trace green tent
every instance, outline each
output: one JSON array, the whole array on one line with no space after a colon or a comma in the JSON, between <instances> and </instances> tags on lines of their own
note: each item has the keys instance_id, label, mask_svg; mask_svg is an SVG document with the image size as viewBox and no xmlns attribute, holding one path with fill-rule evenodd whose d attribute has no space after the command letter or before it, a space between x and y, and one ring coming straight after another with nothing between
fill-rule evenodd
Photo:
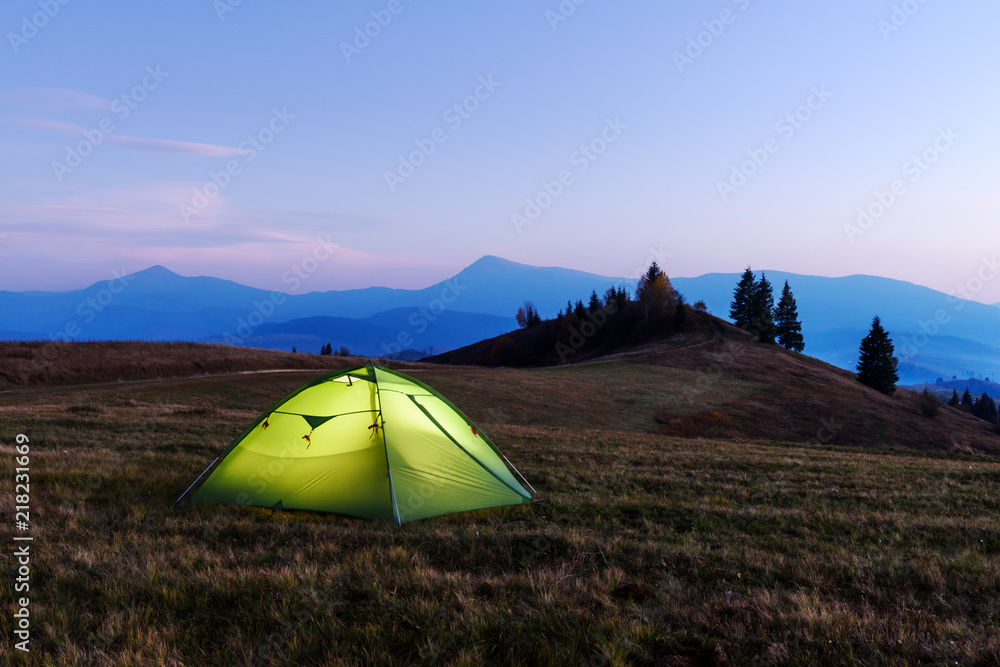
<instances>
[{"instance_id":1,"label":"green tent","mask_svg":"<svg viewBox=\"0 0 1000 667\"><path fill-rule=\"evenodd\" d=\"M375 519L389 519L398 523L459 512L533 502L530 495L513 476L496 446L455 406L428 385L396 371L370 365L323 376L298 389L263 414L216 459L219 465L192 497L227 504L322 511Z\"/></svg>"}]
</instances>

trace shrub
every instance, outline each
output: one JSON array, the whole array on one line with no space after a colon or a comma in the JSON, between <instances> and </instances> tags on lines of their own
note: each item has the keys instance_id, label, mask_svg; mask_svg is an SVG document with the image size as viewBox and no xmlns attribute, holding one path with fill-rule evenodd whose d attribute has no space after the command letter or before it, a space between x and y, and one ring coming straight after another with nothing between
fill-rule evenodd
<instances>
[{"instance_id":1,"label":"shrub","mask_svg":"<svg viewBox=\"0 0 1000 667\"><path fill-rule=\"evenodd\" d=\"M930 418L936 417L940 409L941 404L937 397L930 393L926 387L918 397L919 410L923 416Z\"/></svg>"}]
</instances>

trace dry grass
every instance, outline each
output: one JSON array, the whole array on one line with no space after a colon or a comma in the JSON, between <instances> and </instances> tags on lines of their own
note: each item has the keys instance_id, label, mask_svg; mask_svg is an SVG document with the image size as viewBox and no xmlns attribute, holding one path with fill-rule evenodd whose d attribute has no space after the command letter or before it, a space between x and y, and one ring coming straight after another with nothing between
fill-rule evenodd
<instances>
[{"instance_id":1,"label":"dry grass","mask_svg":"<svg viewBox=\"0 0 1000 667\"><path fill-rule=\"evenodd\" d=\"M762 442L682 439L643 433L650 413L630 423L598 411L586 426L573 396L587 403L612 376L626 385L631 363L568 371L415 371L473 416L552 504L488 511L396 525L325 515L191 504L174 507L172 502L209 461L261 410L311 376L303 373L278 373L46 391L1 397L0 434L31 431L35 549L32 574L33 652L21 664L100 665L167 664L647 664L997 664L1000 660L1000 467L994 457ZM709 411L710 396L671 396L632 394L637 413L660 401ZM11 517L12 475L4 475L0 511ZM11 562L4 560L0 598L13 599ZM14 661L10 638L0 645L0 662ZM754 389L750 382L727 386L737 396ZM6 443L0 450L8 462L14 453ZM568 410L551 418L553 404Z\"/></svg>"},{"instance_id":2,"label":"dry grass","mask_svg":"<svg viewBox=\"0 0 1000 667\"><path fill-rule=\"evenodd\" d=\"M109 382L276 369L321 369L332 370L365 364L365 360L351 357L325 356L301 353L293 354L272 350L192 343L167 343L116 341L71 343L55 342L0 342L0 390L24 386L45 386Z\"/></svg>"}]
</instances>

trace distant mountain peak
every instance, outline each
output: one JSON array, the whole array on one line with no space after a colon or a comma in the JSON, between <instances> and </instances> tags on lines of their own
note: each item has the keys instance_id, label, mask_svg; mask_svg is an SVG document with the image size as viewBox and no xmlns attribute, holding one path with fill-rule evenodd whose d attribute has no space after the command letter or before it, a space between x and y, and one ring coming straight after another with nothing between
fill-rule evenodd
<instances>
[{"instance_id":1,"label":"distant mountain peak","mask_svg":"<svg viewBox=\"0 0 1000 667\"><path fill-rule=\"evenodd\" d=\"M465 268L481 267L504 266L508 267L513 266L526 266L498 256L492 255L484 255L467 267Z\"/></svg>"},{"instance_id":2,"label":"distant mountain peak","mask_svg":"<svg viewBox=\"0 0 1000 667\"><path fill-rule=\"evenodd\" d=\"M131 275L155 278L176 278L183 277L161 265L154 265L146 269L135 272L135 273Z\"/></svg>"}]
</instances>

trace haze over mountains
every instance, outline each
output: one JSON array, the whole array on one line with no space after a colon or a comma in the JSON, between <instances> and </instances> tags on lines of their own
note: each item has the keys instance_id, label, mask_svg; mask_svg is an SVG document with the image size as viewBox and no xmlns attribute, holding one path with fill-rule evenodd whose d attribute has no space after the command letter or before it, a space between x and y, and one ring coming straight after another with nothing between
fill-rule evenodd
<instances>
[{"instance_id":1,"label":"haze over mountains","mask_svg":"<svg viewBox=\"0 0 1000 667\"><path fill-rule=\"evenodd\" d=\"M207 341L315 353L326 342L370 357L401 353L408 350L441 352L515 329L514 313L525 300L532 300L543 317L552 317L570 300L587 299L592 289L601 294L612 284L634 289L635 279L607 277L569 269L533 267L486 255L449 280L418 290L375 288L287 295L210 277L182 277L160 266L70 292L0 292L0 338L11 339ZM962 300L912 283L871 276L828 278L767 271L776 295L787 278L798 302L806 345L805 353L853 371L859 344L877 313L895 341L903 384L938 378L995 376L1000 369L1000 307ZM703 299L712 313L728 320L729 303L740 273L671 279L690 304Z\"/></svg>"}]
</instances>

